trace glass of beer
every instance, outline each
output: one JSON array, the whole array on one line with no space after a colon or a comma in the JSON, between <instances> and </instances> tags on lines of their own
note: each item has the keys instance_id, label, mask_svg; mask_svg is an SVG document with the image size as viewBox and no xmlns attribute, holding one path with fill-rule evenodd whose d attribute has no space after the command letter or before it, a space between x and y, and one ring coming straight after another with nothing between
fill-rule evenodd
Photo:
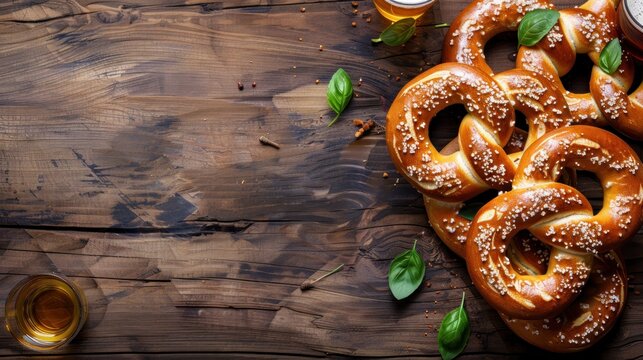
<instances>
[{"instance_id":1,"label":"glass of beer","mask_svg":"<svg viewBox=\"0 0 643 360\"><path fill-rule=\"evenodd\" d=\"M411 17L417 19L433 6L436 0L373 0L375 6L380 13L388 19L394 22L402 19Z\"/></svg>"},{"instance_id":2,"label":"glass of beer","mask_svg":"<svg viewBox=\"0 0 643 360\"><path fill-rule=\"evenodd\" d=\"M624 42L631 52L639 61L643 61L643 1L639 0L622 0L619 5L618 12L620 29L623 36Z\"/></svg>"},{"instance_id":3,"label":"glass of beer","mask_svg":"<svg viewBox=\"0 0 643 360\"><path fill-rule=\"evenodd\" d=\"M5 304L5 324L6 328L16 340L28 348L39 351L53 350L67 344L77 335L87 319L88 314L87 301L83 292L73 282L61 275L55 274L42 274L30 276L19 283L11 290Z\"/></svg>"}]
</instances>

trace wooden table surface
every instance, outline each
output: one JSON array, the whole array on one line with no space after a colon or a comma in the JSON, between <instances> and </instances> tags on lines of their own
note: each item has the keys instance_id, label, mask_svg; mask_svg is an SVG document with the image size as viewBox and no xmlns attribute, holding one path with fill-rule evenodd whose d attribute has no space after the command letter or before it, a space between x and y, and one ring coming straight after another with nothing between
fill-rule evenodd
<instances>
[{"instance_id":1,"label":"wooden table surface","mask_svg":"<svg viewBox=\"0 0 643 360\"><path fill-rule=\"evenodd\" d=\"M437 329L444 314L459 304L464 290L473 332L463 358L552 357L515 337L471 285L464 263L440 243L427 223L421 196L393 170L381 130L355 141L353 118L371 118L383 125L390 102L406 81L440 61L440 48L445 29L434 29L431 24L451 21L468 0L444 0L427 15L414 38L405 47L372 46L369 40L387 25L368 1L360 1L355 15L350 1L232 0L215 1L147 0L64 0L41 1L16 0L0 3L0 298L3 302L12 286L27 275L55 271L69 276L85 290L90 302L90 320L72 344L53 353L108 358L117 355L242 358L340 357L344 356L438 358ZM620 322L601 344L577 358L599 355L607 359L643 357L643 280L643 231L625 247L631 292ZM395 302L388 290L386 276L391 259L416 240L427 265L426 286L407 301ZM325 102L326 83L339 66L351 74L358 95L335 126L326 128L332 114ZM443 113L433 136L442 144L455 134L460 108ZM516 44L500 40L488 51L492 63L499 68L512 68L508 55ZM36 354L22 349L5 331L0 333L0 358ZM583 176L578 187L600 207L602 192L596 181ZM343 262L346 268L303 293L298 286ZM282 144L279 150L259 144L261 134ZM579 4L578 0L558 0L560 6ZM587 78L587 66L575 72ZM575 77L565 81L582 87ZM632 144L640 155L642 144Z\"/></svg>"}]
</instances>

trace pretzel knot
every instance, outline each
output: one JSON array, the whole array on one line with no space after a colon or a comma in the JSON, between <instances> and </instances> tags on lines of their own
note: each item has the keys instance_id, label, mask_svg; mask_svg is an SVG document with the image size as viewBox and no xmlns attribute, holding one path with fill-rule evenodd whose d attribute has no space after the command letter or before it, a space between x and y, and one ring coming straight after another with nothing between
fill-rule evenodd
<instances>
[{"instance_id":1,"label":"pretzel knot","mask_svg":"<svg viewBox=\"0 0 643 360\"><path fill-rule=\"evenodd\" d=\"M466 256L468 271L475 285L483 296L495 309L509 317L521 319L541 319L558 315L567 309L581 291L591 274L594 256L605 261L605 255L593 255L615 249L640 228L642 222L641 213L643 209L643 172L641 163L634 151L616 136L604 130L588 126L574 126L553 131L545 135L526 150L517 168L512 190L499 196L482 207L474 219L467 240ZM546 273L542 275L525 275L516 270L507 251L509 243L517 232L526 228L540 240L552 246ZM597 175L604 189L604 207L594 216L592 207L582 193L569 186L555 182L563 167L593 171Z\"/></svg>"},{"instance_id":2,"label":"pretzel knot","mask_svg":"<svg viewBox=\"0 0 643 360\"><path fill-rule=\"evenodd\" d=\"M589 0L579 8L560 10L560 20L539 43L532 47L520 47L517 57L516 67L539 73L555 84L564 93L573 116L579 123L599 125L604 125L608 123L626 135L635 139L643 140L643 83L629 96L628 91L633 84L635 72L635 61L625 51L620 67L612 74L605 73L598 66L600 53L609 41L618 37L616 25L617 19L615 7L617 0ZM531 10L543 8L553 8L552 4L546 0L475 0L461 12L453 22L445 39L443 50L443 62L455 61L477 67L488 73L493 73L484 56L484 46L494 36L505 31L516 31L523 16ZM588 54L594 64L590 80L590 93L578 94L567 92L559 78L572 70L577 54Z\"/></svg>"},{"instance_id":3,"label":"pretzel knot","mask_svg":"<svg viewBox=\"0 0 643 360\"><path fill-rule=\"evenodd\" d=\"M587 283L576 300L559 315L542 319L532 320L519 319L500 314L502 319L512 331L531 344L550 351L561 352L570 352L579 351L587 348L599 341L615 324L625 304L627 285L627 277L622 259L615 250L596 256Z\"/></svg>"},{"instance_id":4,"label":"pretzel knot","mask_svg":"<svg viewBox=\"0 0 643 360\"><path fill-rule=\"evenodd\" d=\"M387 142L390 155L403 176L421 192L435 198L463 200L473 196L488 187L508 187L514 175L512 162L502 148L510 139L514 122L514 111L505 93L491 77L479 70L460 64L441 64L417 77L404 87L393 102L387 116ZM470 140L467 144L451 155L441 155L429 139L428 129L431 119L441 110L452 104L463 104L469 112L462 120L459 137Z\"/></svg>"},{"instance_id":5,"label":"pretzel knot","mask_svg":"<svg viewBox=\"0 0 643 360\"><path fill-rule=\"evenodd\" d=\"M455 63L439 65L415 78L404 87L394 101L387 115L387 141L390 154L397 168L415 188L424 194L430 222L443 241L460 256L464 256L464 242L470 221L457 214L464 202L489 189L508 190L515 173L515 160L519 158L525 143L529 144L547 132L570 124L572 120L562 93L541 76L522 70L510 70L492 77L472 67ZM469 112L461 122L458 137L459 146L450 153L439 152L429 139L429 125L434 116L442 109L454 104L464 104ZM514 110L521 111L525 116L530 130L522 140L514 130Z\"/></svg>"}]
</instances>

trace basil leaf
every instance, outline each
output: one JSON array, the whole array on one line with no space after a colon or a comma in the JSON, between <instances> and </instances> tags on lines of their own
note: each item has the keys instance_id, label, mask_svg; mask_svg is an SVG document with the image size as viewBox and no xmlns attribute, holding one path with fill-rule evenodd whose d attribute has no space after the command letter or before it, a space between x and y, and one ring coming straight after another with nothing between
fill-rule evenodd
<instances>
[{"instance_id":1,"label":"basil leaf","mask_svg":"<svg viewBox=\"0 0 643 360\"><path fill-rule=\"evenodd\" d=\"M374 43L384 42L386 45L393 46L398 46L403 44L407 42L413 35L416 29L415 24L416 24L415 19L411 18L404 18L394 23L388 27L381 33L379 38L374 39L370 40Z\"/></svg>"},{"instance_id":2,"label":"basil leaf","mask_svg":"<svg viewBox=\"0 0 643 360\"><path fill-rule=\"evenodd\" d=\"M389 288L396 299L401 300L407 297L417 290L424 278L426 266L419 253L415 250L417 241L416 239L412 249L406 251L398 255L391 264L388 275L388 280Z\"/></svg>"},{"instance_id":3,"label":"basil leaf","mask_svg":"<svg viewBox=\"0 0 643 360\"><path fill-rule=\"evenodd\" d=\"M622 60L622 51L620 43L618 38L614 38L604 47L600 54L599 59L599 66L605 73L610 74L614 73L618 68L621 64Z\"/></svg>"},{"instance_id":4,"label":"basil leaf","mask_svg":"<svg viewBox=\"0 0 643 360\"><path fill-rule=\"evenodd\" d=\"M352 98L353 94L353 88L351 80L348 74L340 67L333 75L328 85L327 94L327 101L332 110L337 114L334 118L328 125L328 127L332 126L338 119L340 115L344 110Z\"/></svg>"},{"instance_id":5,"label":"basil leaf","mask_svg":"<svg viewBox=\"0 0 643 360\"><path fill-rule=\"evenodd\" d=\"M477 213L483 205L485 204L477 202L473 202L475 203L466 204L459 210L458 215L459 215L469 220L473 220L473 219Z\"/></svg>"},{"instance_id":6,"label":"basil leaf","mask_svg":"<svg viewBox=\"0 0 643 360\"><path fill-rule=\"evenodd\" d=\"M465 295L463 292L463 295L460 307L457 308L448 313L443 319L438 334L438 345L440 354L444 360L450 360L456 357L465 349L470 335L470 327L467 313L464 307L464 299Z\"/></svg>"},{"instance_id":7,"label":"basil leaf","mask_svg":"<svg viewBox=\"0 0 643 360\"><path fill-rule=\"evenodd\" d=\"M555 10L541 9L536 9L525 14L518 27L518 36L519 44L527 46L532 46L538 43L552 28L557 22L560 16L559 12Z\"/></svg>"}]
</instances>

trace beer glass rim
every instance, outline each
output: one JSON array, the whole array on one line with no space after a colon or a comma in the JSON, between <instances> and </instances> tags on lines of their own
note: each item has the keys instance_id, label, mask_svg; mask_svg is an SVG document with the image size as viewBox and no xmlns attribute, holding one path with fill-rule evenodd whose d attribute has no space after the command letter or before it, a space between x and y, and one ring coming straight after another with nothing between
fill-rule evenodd
<instances>
[{"instance_id":1,"label":"beer glass rim","mask_svg":"<svg viewBox=\"0 0 643 360\"><path fill-rule=\"evenodd\" d=\"M636 19L633 14L632 10L630 8L630 2L627 0L623 0L623 4L625 8L625 12L627 17L631 20L634 26L638 28L639 31L643 31L643 24Z\"/></svg>"},{"instance_id":2,"label":"beer glass rim","mask_svg":"<svg viewBox=\"0 0 643 360\"><path fill-rule=\"evenodd\" d=\"M385 1L397 6L404 7L414 7L427 5L434 2L436 0L385 0Z\"/></svg>"}]
</instances>

